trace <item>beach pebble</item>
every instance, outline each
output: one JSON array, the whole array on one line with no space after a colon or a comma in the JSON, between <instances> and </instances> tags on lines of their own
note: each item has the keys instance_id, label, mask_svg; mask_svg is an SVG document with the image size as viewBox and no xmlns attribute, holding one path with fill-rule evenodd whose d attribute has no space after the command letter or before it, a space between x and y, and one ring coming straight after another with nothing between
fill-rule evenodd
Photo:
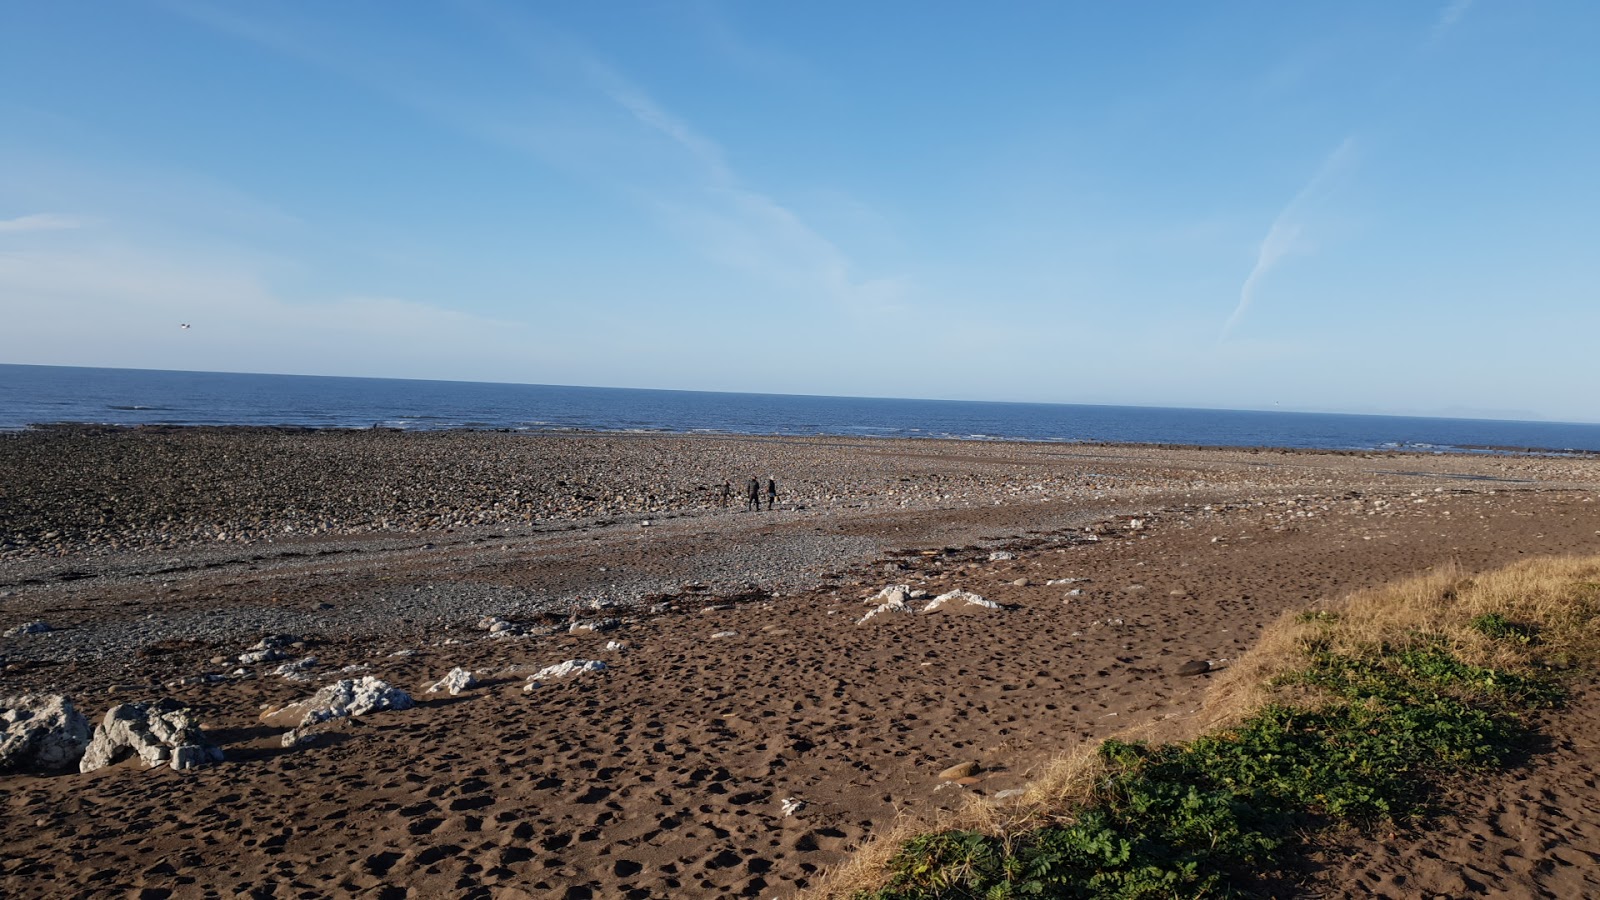
<instances>
[{"instance_id":1,"label":"beach pebble","mask_svg":"<svg viewBox=\"0 0 1600 900\"><path fill-rule=\"evenodd\" d=\"M1016 559L1016 555L1009 551L1000 550L991 552L988 557L988 561L1003 561Z\"/></svg>"},{"instance_id":2,"label":"beach pebble","mask_svg":"<svg viewBox=\"0 0 1600 900\"><path fill-rule=\"evenodd\" d=\"M1195 676L1205 674L1211 671L1213 667L1209 661L1203 660L1195 660L1184 663L1176 670L1176 674L1182 676Z\"/></svg>"},{"instance_id":3,"label":"beach pebble","mask_svg":"<svg viewBox=\"0 0 1600 900\"><path fill-rule=\"evenodd\" d=\"M580 634L597 633L612 630L621 626L620 620L613 618L602 619L583 622L574 622L570 625L568 630L570 634Z\"/></svg>"},{"instance_id":4,"label":"beach pebble","mask_svg":"<svg viewBox=\"0 0 1600 900\"><path fill-rule=\"evenodd\" d=\"M980 772L980 764L976 761L967 761L950 766L938 773L938 779L953 781L974 777Z\"/></svg>"}]
</instances>

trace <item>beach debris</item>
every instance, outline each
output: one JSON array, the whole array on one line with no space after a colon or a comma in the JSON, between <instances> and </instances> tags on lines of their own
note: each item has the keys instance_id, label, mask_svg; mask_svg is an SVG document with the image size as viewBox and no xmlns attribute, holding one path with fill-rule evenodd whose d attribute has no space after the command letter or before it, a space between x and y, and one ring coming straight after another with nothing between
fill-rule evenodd
<instances>
[{"instance_id":1,"label":"beach debris","mask_svg":"<svg viewBox=\"0 0 1600 900\"><path fill-rule=\"evenodd\" d=\"M270 708L261 714L261 721L271 724L302 728L336 718L359 716L374 712L411 709L416 703L410 695L371 675L355 679L343 679L323 687L311 697L282 707Z\"/></svg>"},{"instance_id":2,"label":"beach debris","mask_svg":"<svg viewBox=\"0 0 1600 900\"><path fill-rule=\"evenodd\" d=\"M937 774L939 779L950 781L955 781L975 777L981 770L980 764L976 761L967 761L950 766Z\"/></svg>"},{"instance_id":3,"label":"beach debris","mask_svg":"<svg viewBox=\"0 0 1600 900\"><path fill-rule=\"evenodd\" d=\"M1002 550L990 552L988 560L992 562L997 561L1016 560L1016 556L1013 552Z\"/></svg>"},{"instance_id":4,"label":"beach debris","mask_svg":"<svg viewBox=\"0 0 1600 900\"><path fill-rule=\"evenodd\" d=\"M4 637L16 637L28 635L47 633L54 630L49 624L43 621L33 621L18 625L9 629L4 633Z\"/></svg>"},{"instance_id":5,"label":"beach debris","mask_svg":"<svg viewBox=\"0 0 1600 900\"><path fill-rule=\"evenodd\" d=\"M780 800L780 811L784 817L789 817L794 815L803 810L806 805L806 801L793 797L789 797Z\"/></svg>"},{"instance_id":6,"label":"beach debris","mask_svg":"<svg viewBox=\"0 0 1600 900\"><path fill-rule=\"evenodd\" d=\"M477 686L478 682L471 671L458 667L454 667L441 679L426 689L428 693L438 693L447 692L452 696L458 695L464 690Z\"/></svg>"},{"instance_id":7,"label":"beach debris","mask_svg":"<svg viewBox=\"0 0 1600 900\"><path fill-rule=\"evenodd\" d=\"M1080 588L1074 588L1066 593L1065 597L1078 597L1083 595L1084 591Z\"/></svg>"},{"instance_id":8,"label":"beach debris","mask_svg":"<svg viewBox=\"0 0 1600 900\"><path fill-rule=\"evenodd\" d=\"M993 796L995 800L1001 801L1024 795L1027 791L1023 788L1012 788L997 792Z\"/></svg>"},{"instance_id":9,"label":"beach debris","mask_svg":"<svg viewBox=\"0 0 1600 900\"><path fill-rule=\"evenodd\" d=\"M87 720L63 694L28 694L0 699L0 772L52 773L71 770L83 755L91 739L91 730Z\"/></svg>"},{"instance_id":10,"label":"beach debris","mask_svg":"<svg viewBox=\"0 0 1600 900\"><path fill-rule=\"evenodd\" d=\"M1138 518L1132 518L1126 523L1125 528L1130 531L1141 531L1146 527L1146 523L1144 519Z\"/></svg>"},{"instance_id":11,"label":"beach debris","mask_svg":"<svg viewBox=\"0 0 1600 900\"><path fill-rule=\"evenodd\" d=\"M166 763L179 772L224 760L222 749L205 738L202 728L191 710L174 700L163 699L118 705L109 709L78 764L80 772L87 773L103 768L131 756L138 756L147 768Z\"/></svg>"},{"instance_id":12,"label":"beach debris","mask_svg":"<svg viewBox=\"0 0 1600 900\"><path fill-rule=\"evenodd\" d=\"M1047 580L1046 585L1050 586L1065 585L1069 584L1089 582L1092 579L1081 577L1066 577Z\"/></svg>"},{"instance_id":13,"label":"beach debris","mask_svg":"<svg viewBox=\"0 0 1600 900\"><path fill-rule=\"evenodd\" d=\"M739 636L739 631L729 629L715 632L711 634L711 638L716 639L730 638Z\"/></svg>"},{"instance_id":14,"label":"beach debris","mask_svg":"<svg viewBox=\"0 0 1600 900\"><path fill-rule=\"evenodd\" d=\"M586 672L603 672L608 668L603 661L579 659L574 658L554 665L545 667L529 677L524 687L525 692L534 690L542 685L543 681Z\"/></svg>"},{"instance_id":15,"label":"beach debris","mask_svg":"<svg viewBox=\"0 0 1600 900\"><path fill-rule=\"evenodd\" d=\"M1001 605L978 594L959 589L934 597L921 611L922 615L943 611L956 612L978 610L1001 610Z\"/></svg>"}]
</instances>

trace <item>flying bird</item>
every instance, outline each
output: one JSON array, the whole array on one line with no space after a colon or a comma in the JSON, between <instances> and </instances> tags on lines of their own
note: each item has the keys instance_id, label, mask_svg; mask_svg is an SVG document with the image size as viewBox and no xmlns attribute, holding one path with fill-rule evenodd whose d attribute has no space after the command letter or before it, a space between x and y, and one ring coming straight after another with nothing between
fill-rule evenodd
<instances>
[{"instance_id":1,"label":"flying bird","mask_svg":"<svg viewBox=\"0 0 1600 900\"><path fill-rule=\"evenodd\" d=\"M188 323L180 323L180 328L186 330L190 329L191 325Z\"/></svg>"}]
</instances>

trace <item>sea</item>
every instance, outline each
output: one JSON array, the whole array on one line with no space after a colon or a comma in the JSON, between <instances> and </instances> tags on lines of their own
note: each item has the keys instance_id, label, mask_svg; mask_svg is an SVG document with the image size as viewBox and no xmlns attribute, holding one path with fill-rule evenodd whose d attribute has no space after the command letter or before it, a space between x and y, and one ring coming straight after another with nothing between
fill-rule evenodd
<instances>
[{"instance_id":1,"label":"sea","mask_svg":"<svg viewBox=\"0 0 1600 900\"><path fill-rule=\"evenodd\" d=\"M1600 425L1498 420L1068 404L813 396L346 377L172 371L0 364L0 431L57 423L193 426L277 426L350 429L564 431L781 435L1193 445L1376 451L1395 449L1442 453L1600 453Z\"/></svg>"}]
</instances>

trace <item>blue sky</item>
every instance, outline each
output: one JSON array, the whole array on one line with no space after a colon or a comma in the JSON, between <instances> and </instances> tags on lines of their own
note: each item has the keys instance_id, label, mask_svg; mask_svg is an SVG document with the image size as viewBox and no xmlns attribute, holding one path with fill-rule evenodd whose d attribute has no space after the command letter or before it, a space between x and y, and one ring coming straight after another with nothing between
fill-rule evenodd
<instances>
[{"instance_id":1,"label":"blue sky","mask_svg":"<svg viewBox=\"0 0 1600 900\"><path fill-rule=\"evenodd\" d=\"M768 392L1600 420L1594 348L1600 320L1600 7L1588 2L928 3L94 2L0 4L0 362L399 377Z\"/></svg>"}]
</instances>

